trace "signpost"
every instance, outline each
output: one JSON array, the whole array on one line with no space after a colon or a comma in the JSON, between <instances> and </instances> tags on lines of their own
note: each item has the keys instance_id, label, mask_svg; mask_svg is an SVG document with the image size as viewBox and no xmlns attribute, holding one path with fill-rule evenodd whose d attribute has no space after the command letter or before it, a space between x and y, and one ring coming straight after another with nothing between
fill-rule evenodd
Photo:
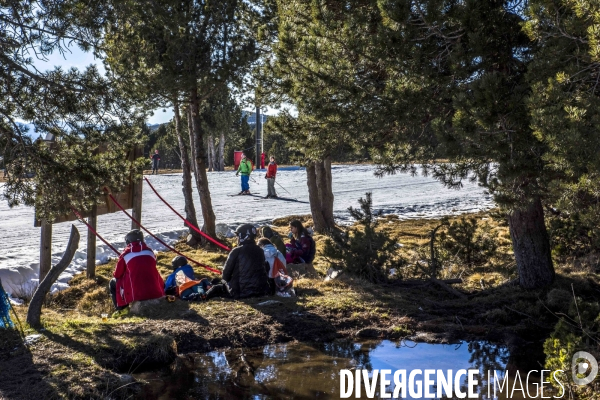
<instances>
[{"instance_id":1,"label":"signpost","mask_svg":"<svg viewBox=\"0 0 600 400\"><path fill-rule=\"evenodd\" d=\"M77 218L74 214L69 213L60 216L50 223L44 220L40 220L36 215L34 227L41 227L40 252L40 270L39 277L41 282L51 267L52 224L57 223L76 220ZM132 172L128 184L120 193L111 193L125 209L132 209L132 214L135 219L141 222L142 200L142 188L143 184L142 177L136 178ZM106 192L102 201L93 206L89 213L80 211L82 216L88 218L88 222L92 228L96 229L97 217L100 215L121 211L110 199ZM87 245L87 277L92 279L95 275L96 238L95 234L88 230ZM143 149L139 147L129 151L127 155L128 160L133 161L142 156ZM136 223L132 222L132 229L139 228Z\"/></svg>"}]
</instances>

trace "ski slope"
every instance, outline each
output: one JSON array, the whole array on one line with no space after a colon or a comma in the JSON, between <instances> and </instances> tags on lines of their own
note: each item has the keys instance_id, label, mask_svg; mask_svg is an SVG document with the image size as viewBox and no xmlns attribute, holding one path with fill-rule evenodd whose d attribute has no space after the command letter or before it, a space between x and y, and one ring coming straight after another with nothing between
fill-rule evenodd
<instances>
[{"instance_id":1,"label":"ski slope","mask_svg":"<svg viewBox=\"0 0 600 400\"><path fill-rule=\"evenodd\" d=\"M383 214L397 214L401 219L418 218L432 218L448 215L481 211L495 206L492 198L478 185L466 182L461 190L448 189L432 178L420 176L413 177L408 174L400 174L378 178L373 175L375 167L371 165L341 165L332 167L333 192L335 197L334 210L338 224L351 223L347 207L359 205L357 200L368 192L372 192L374 210L381 210ZM297 199L302 202L270 200L259 200L253 196L228 196L240 192L240 179L232 171L208 173L212 202L217 221L232 226L247 222L258 224L268 223L275 218L284 216L310 214L305 169L286 169L278 172L277 182L289 192L276 185L277 193L284 197ZM16 294L20 291L27 291L38 283L40 229L33 227L34 209L22 206L10 209L4 200L0 202L0 277L7 292ZM175 242L185 231L183 222L160 200L144 181L142 215L142 224L154 234L160 233L160 237L167 242ZM131 222L123 212L98 216L97 229L98 233L120 250L124 247L124 235L130 230ZM160 195L184 216L181 173L147 176ZM81 234L80 247L71 264L53 287L52 291L64 289L73 275L85 269L87 228L79 222L74 221ZM53 225L53 264L58 262L67 244L71 222ZM251 192L266 196L267 186L263 171L255 171L250 182ZM116 255L98 240L97 263L103 263ZM195 204L200 225L202 222L198 194L194 187ZM153 239L149 237L148 245L155 250L165 250Z\"/></svg>"}]
</instances>

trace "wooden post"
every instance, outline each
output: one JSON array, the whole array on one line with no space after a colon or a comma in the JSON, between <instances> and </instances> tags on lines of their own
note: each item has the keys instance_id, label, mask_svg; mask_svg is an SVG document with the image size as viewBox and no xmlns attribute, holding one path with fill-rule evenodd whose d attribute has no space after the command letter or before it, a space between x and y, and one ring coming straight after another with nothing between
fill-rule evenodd
<instances>
[{"instance_id":1,"label":"wooden post","mask_svg":"<svg viewBox=\"0 0 600 400\"><path fill-rule=\"evenodd\" d=\"M43 282L42 281L51 268L51 256L52 234L52 224L45 219L41 221L41 230L40 251L40 255L39 282Z\"/></svg>"},{"instance_id":2,"label":"wooden post","mask_svg":"<svg viewBox=\"0 0 600 400\"><path fill-rule=\"evenodd\" d=\"M27 322L33 327L40 327L41 311L44 300L46 296L53 284L64 270L68 267L72 260L78 247L80 236L76 227L72 225L71 231L67 247L61 259L57 265L49 271L44 279L40 279L40 282L29 304L27 315Z\"/></svg>"},{"instance_id":3,"label":"wooden post","mask_svg":"<svg viewBox=\"0 0 600 400\"><path fill-rule=\"evenodd\" d=\"M88 229L87 240L87 263L86 276L91 279L95 278L96 247L96 235L92 231ZM98 206L94 205L90 213L88 220L88 223L95 231L97 226L97 207Z\"/></svg>"},{"instance_id":4,"label":"wooden post","mask_svg":"<svg viewBox=\"0 0 600 400\"><path fill-rule=\"evenodd\" d=\"M133 218L141 223L142 205L142 197L143 179L143 175L136 178L132 176L132 214ZM141 148L135 148L135 159L141 156ZM141 229L133 220L132 222L131 229Z\"/></svg>"}]
</instances>

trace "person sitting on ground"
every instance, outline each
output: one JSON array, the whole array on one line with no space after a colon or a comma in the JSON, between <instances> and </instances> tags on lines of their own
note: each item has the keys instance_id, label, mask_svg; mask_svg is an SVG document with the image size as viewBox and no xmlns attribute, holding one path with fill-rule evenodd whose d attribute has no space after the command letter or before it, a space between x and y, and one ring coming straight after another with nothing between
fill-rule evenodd
<instances>
[{"instance_id":1,"label":"person sitting on ground","mask_svg":"<svg viewBox=\"0 0 600 400\"><path fill-rule=\"evenodd\" d=\"M125 237L126 247L119 257L115 270L113 274L114 278L109 283L109 288L113 303L117 311L112 315L115 317L126 314L128 305L134 301L139 301L159 298L164 296L164 282L156 267L156 257L153 251L145 244L142 232L136 229L129 232Z\"/></svg>"},{"instance_id":2,"label":"person sitting on ground","mask_svg":"<svg viewBox=\"0 0 600 400\"><path fill-rule=\"evenodd\" d=\"M235 232L238 238L238 247L234 248L229 254L224 267L222 277L227 283L228 290L231 296L235 299L239 299L262 296L268 294L269 290L268 283L268 270L263 251L256 245L255 240L257 232L256 228L250 224L245 224L238 227Z\"/></svg>"},{"instance_id":3,"label":"person sitting on ground","mask_svg":"<svg viewBox=\"0 0 600 400\"><path fill-rule=\"evenodd\" d=\"M295 296L295 292L293 288L293 278L289 276L286 267L286 263L285 256L279 251L275 247L268 239L264 238L259 240L258 245L262 248L265 255L265 258L270 267L268 275L269 277L268 281L271 295L276 294L283 297L290 297Z\"/></svg>"},{"instance_id":4,"label":"person sitting on ground","mask_svg":"<svg viewBox=\"0 0 600 400\"><path fill-rule=\"evenodd\" d=\"M286 247L283 241L277 232L273 231L270 227L266 226L265 226L261 228L261 236L264 238L269 239L272 244L283 254L285 255L286 253Z\"/></svg>"},{"instance_id":5,"label":"person sitting on ground","mask_svg":"<svg viewBox=\"0 0 600 400\"><path fill-rule=\"evenodd\" d=\"M270 294L275 294L276 289L275 280L280 274L287 275L285 256L277 249L269 239L265 238L261 238L258 242L258 246L262 249L265 256L265 259L269 266L268 278L270 290Z\"/></svg>"},{"instance_id":6,"label":"person sitting on ground","mask_svg":"<svg viewBox=\"0 0 600 400\"><path fill-rule=\"evenodd\" d=\"M186 277L193 281L195 279L194 275L194 271L192 267L188 262L186 257L179 255L174 257L171 263L173 270L173 272L166 278L164 290L166 295L176 295L178 286L176 281L176 277L177 273L181 271Z\"/></svg>"},{"instance_id":7,"label":"person sitting on ground","mask_svg":"<svg viewBox=\"0 0 600 400\"><path fill-rule=\"evenodd\" d=\"M287 250L286 255L286 259L287 263L299 264L300 263L312 263L316 252L315 242L309 233L299 220L292 220L289 225L290 231L288 235L291 241L290 243L286 245Z\"/></svg>"}]
</instances>

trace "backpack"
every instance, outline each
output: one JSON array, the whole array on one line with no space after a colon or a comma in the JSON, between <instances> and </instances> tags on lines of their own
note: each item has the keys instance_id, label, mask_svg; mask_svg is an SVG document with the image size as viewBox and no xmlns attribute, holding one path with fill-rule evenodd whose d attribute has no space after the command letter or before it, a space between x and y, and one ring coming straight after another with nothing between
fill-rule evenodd
<instances>
[{"instance_id":1,"label":"backpack","mask_svg":"<svg viewBox=\"0 0 600 400\"><path fill-rule=\"evenodd\" d=\"M201 300L205 299L207 291L211 286L207 278L200 280L192 280L183 273L183 271L179 271L176 276L176 281L177 287L176 294L183 300Z\"/></svg>"},{"instance_id":2,"label":"backpack","mask_svg":"<svg viewBox=\"0 0 600 400\"><path fill-rule=\"evenodd\" d=\"M284 275L287 275L287 271L285 266L282 262L276 255L274 258L272 276L269 277L272 278L276 278L280 273Z\"/></svg>"}]
</instances>

